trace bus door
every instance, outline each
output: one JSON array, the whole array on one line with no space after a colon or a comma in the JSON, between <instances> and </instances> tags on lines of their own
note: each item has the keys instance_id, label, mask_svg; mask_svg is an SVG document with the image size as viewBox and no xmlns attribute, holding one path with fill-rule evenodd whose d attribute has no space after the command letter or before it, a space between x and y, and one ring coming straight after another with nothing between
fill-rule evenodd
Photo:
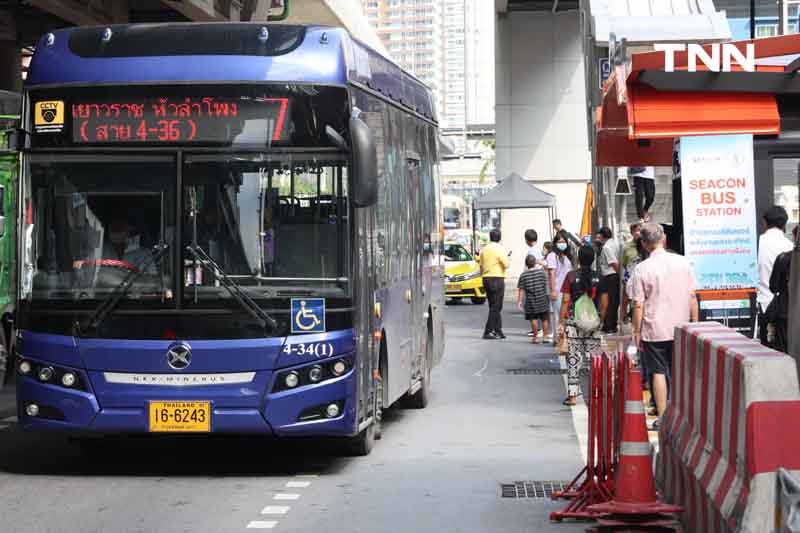
<instances>
[{"instance_id":1,"label":"bus door","mask_svg":"<svg viewBox=\"0 0 800 533\"><path fill-rule=\"evenodd\" d=\"M418 375L421 359L424 353L427 336L425 332L426 325L425 312L425 294L423 282L423 221L423 209L420 164L420 155L409 151L407 155L407 163L409 191L409 207L410 215L409 236L411 245L410 258L409 287L410 291L412 344L411 371L412 382Z\"/></svg>"}]
</instances>

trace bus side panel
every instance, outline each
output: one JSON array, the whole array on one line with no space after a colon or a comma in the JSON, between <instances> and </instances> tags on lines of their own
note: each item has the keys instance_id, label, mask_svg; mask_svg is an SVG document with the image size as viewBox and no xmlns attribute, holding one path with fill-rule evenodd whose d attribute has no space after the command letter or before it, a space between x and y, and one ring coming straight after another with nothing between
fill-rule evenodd
<instances>
[{"instance_id":1,"label":"bus side panel","mask_svg":"<svg viewBox=\"0 0 800 533\"><path fill-rule=\"evenodd\" d=\"M406 300L406 291L408 287L408 274L403 267L405 257L403 251L409 242L403 240L403 229L408 220L399 214L405 205L401 191L404 159L402 155L402 119L393 124L399 113L393 106L357 88L351 88L352 103L361 110L361 118L367 122L375 136L378 154L378 202L374 209L375 217L375 231L373 261L375 288L370 299L374 314L374 303L380 303L380 324L386 349L386 375L382 375L386 405L390 405L406 393L410 380L411 335L410 306ZM366 235L356 235L356 239L366 238Z\"/></svg>"}]
</instances>

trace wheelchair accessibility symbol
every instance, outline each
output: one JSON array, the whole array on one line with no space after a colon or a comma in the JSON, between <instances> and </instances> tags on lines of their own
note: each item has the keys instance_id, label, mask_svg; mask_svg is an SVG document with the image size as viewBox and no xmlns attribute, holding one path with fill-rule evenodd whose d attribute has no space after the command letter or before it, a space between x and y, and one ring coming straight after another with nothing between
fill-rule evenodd
<instances>
[{"instance_id":1,"label":"wheelchair accessibility symbol","mask_svg":"<svg viewBox=\"0 0 800 533\"><path fill-rule=\"evenodd\" d=\"M319 333L325 331L325 300L322 298L300 298L291 300L291 333Z\"/></svg>"}]
</instances>

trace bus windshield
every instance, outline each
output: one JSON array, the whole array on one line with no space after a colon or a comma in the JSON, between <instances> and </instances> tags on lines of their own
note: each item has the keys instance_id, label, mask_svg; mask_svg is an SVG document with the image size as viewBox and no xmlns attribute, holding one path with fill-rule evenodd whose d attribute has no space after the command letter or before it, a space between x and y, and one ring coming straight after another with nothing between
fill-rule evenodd
<instances>
[{"instance_id":1,"label":"bus windshield","mask_svg":"<svg viewBox=\"0 0 800 533\"><path fill-rule=\"evenodd\" d=\"M174 306L175 287L182 283L185 302L203 304L234 298L219 277L228 277L252 298L271 298L292 295L348 296L348 235L347 166L345 158L333 152L312 154L198 155L184 158L180 211L177 215L176 162L173 156L31 156L26 197L21 297L35 301L97 301L109 296L130 273L137 273L122 300L150 306ZM183 266L179 276L175 276L176 259ZM182 246L173 246L179 229ZM202 256L192 252L199 247Z\"/></svg>"},{"instance_id":2,"label":"bus windshield","mask_svg":"<svg viewBox=\"0 0 800 533\"><path fill-rule=\"evenodd\" d=\"M26 199L23 260L22 296L38 300L97 300L110 293L132 272L142 271L127 294L127 298L160 305L172 298L172 249L155 262L153 255L164 246L169 246L174 235L175 165L171 157L139 157L135 159L114 157L88 158L63 156L59 157L33 157L30 164L28 195Z\"/></svg>"},{"instance_id":3,"label":"bus windshield","mask_svg":"<svg viewBox=\"0 0 800 533\"><path fill-rule=\"evenodd\" d=\"M184 297L197 302L230 297L230 293L221 286L210 265L206 265L209 259L253 297L269 296L290 290L327 296L345 296L347 288L347 167L344 159L334 154L280 156L198 156L187 159L184 175L184 249L197 245L208 259L189 253L184 257Z\"/></svg>"}]
</instances>

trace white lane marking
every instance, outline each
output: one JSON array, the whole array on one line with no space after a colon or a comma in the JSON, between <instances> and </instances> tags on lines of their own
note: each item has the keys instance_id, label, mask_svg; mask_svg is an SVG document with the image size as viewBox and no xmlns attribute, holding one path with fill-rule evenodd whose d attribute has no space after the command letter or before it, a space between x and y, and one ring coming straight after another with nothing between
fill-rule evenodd
<instances>
[{"instance_id":1,"label":"white lane marking","mask_svg":"<svg viewBox=\"0 0 800 533\"><path fill-rule=\"evenodd\" d=\"M473 374L474 377L482 377L482 373L486 370L488 366L489 360L487 357L482 368Z\"/></svg>"},{"instance_id":2,"label":"white lane marking","mask_svg":"<svg viewBox=\"0 0 800 533\"><path fill-rule=\"evenodd\" d=\"M319 474L299 474L294 477L301 478L315 479L319 477Z\"/></svg>"},{"instance_id":3,"label":"white lane marking","mask_svg":"<svg viewBox=\"0 0 800 533\"><path fill-rule=\"evenodd\" d=\"M288 481L285 486L288 488L305 488L309 487L312 483L313 482L307 481Z\"/></svg>"},{"instance_id":4,"label":"white lane marking","mask_svg":"<svg viewBox=\"0 0 800 533\"><path fill-rule=\"evenodd\" d=\"M271 529L275 527L278 523L277 521L252 521L246 526L248 530L249 529Z\"/></svg>"},{"instance_id":5,"label":"white lane marking","mask_svg":"<svg viewBox=\"0 0 800 533\"><path fill-rule=\"evenodd\" d=\"M279 493L274 495L273 500L297 500L300 498L300 494L292 493Z\"/></svg>"},{"instance_id":6,"label":"white lane marking","mask_svg":"<svg viewBox=\"0 0 800 533\"><path fill-rule=\"evenodd\" d=\"M0 430L3 430L8 428L10 426L6 425L0 425Z\"/></svg>"},{"instance_id":7,"label":"white lane marking","mask_svg":"<svg viewBox=\"0 0 800 533\"><path fill-rule=\"evenodd\" d=\"M19 421L18 420L17 416L10 416L12 417L7 417L0 420L0 422L7 422L16 423Z\"/></svg>"},{"instance_id":8,"label":"white lane marking","mask_svg":"<svg viewBox=\"0 0 800 533\"><path fill-rule=\"evenodd\" d=\"M261 514L268 515L284 515L290 510L290 506L266 506L261 512Z\"/></svg>"}]
</instances>

